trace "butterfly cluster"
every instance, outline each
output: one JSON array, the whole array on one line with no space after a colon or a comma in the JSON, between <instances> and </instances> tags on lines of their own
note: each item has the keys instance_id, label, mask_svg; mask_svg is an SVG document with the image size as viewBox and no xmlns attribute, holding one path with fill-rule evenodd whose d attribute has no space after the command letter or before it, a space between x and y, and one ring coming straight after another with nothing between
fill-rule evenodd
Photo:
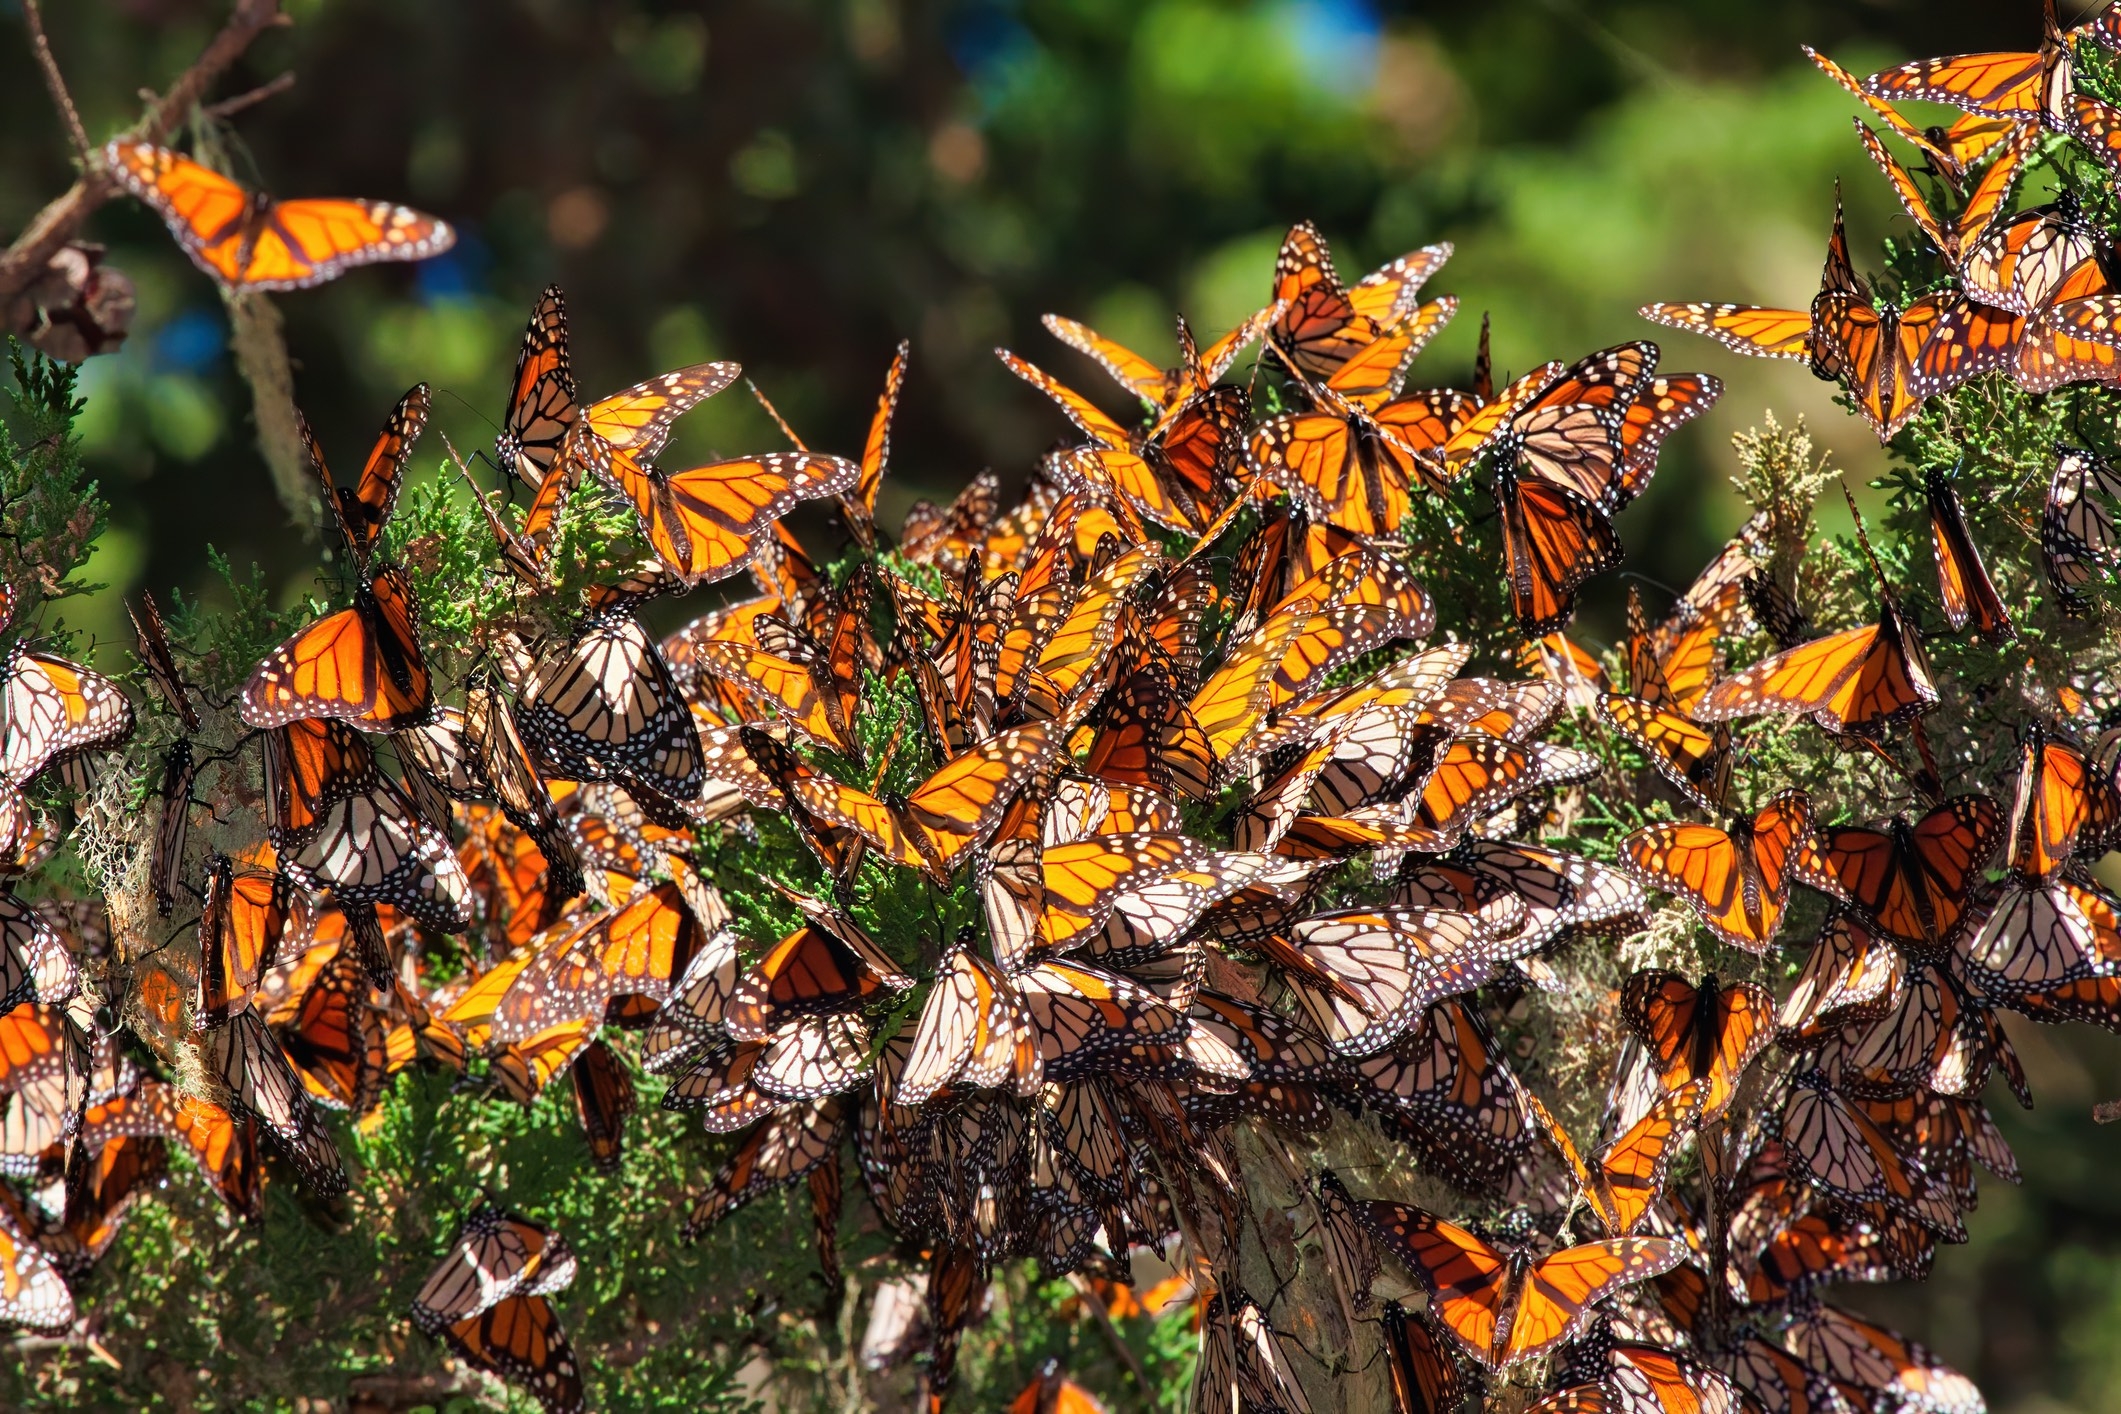
<instances>
[{"instance_id":1,"label":"butterfly cluster","mask_svg":"<svg viewBox=\"0 0 2121 1414\"><path fill-rule=\"evenodd\" d=\"M2121 841L2113 694L2090 669L2026 674L2009 717L1932 667L1926 637L2001 650L2098 628L2120 551L2113 466L2085 447L2058 456L2023 557L2049 594L2014 602L1991 586L1951 478L1920 485L1940 572L1934 603L1859 519L1834 596L1793 572L1805 547L1785 505L1763 507L1660 618L1632 593L1625 638L1610 654L1568 633L1584 587L1622 562L1615 517L1652 479L1664 441L1722 391L1629 342L1463 388L1409 387L1418 354L1457 311L1421 297L1452 252L1420 249L1347 284L1308 224L1290 231L1252 319L1169 366L1050 316L1046 324L1139 410L1118 416L1016 352L999 353L1072 426L1013 499L991 473L893 533L878 520L909 352L894 358L856 457L789 449L675 466L666 454L676 420L742 377L715 361L581 396L564 306L549 288L531 312L491 455L507 495L495 498L446 443L477 545L469 571L399 523L433 398L424 383L392 410L349 486L307 435L340 604L230 669L221 646L144 597L135 612L144 695L20 640L0 668L0 1321L64 1332L78 1321L72 1290L182 1156L234 1216L255 1218L270 1181L326 1199L364 1180L341 1146L405 1070L445 1072L483 1104L570 1094L584 1163L620 1172L645 1094L701 1132L695 1188L671 1214L686 1241L799 1187L836 1302L850 1200L911 1275L876 1287L863 1349L873 1364L910 1366L934 1410L999 1281L1031 1265L1090 1299L1160 1306L1190 1300L1199 1332L1195 1410L1307 1411L1366 1377L1421 1414L1511 1387L1540 1408L1980 1414L1975 1388L1920 1346L1821 1299L1830 1286L1922 1276L1940 1245L1964 1241L1977 1168L2014 1179L2016 1161L1983 1104L1991 1075L2030 1102L2002 1014L2121 1028L2121 903L2092 870ZM2105 17L2033 54L1926 61L1858 82L1823 60L1975 208L1949 224L1867 130L1865 144L1951 267L1951 286L1881 305L1853 268L1838 226L1820 299L1806 312L1662 305L1652 313L1754 350L1809 357L1886 436L1979 373L2033 388L2104 381L2107 234L2070 201L2006 219L2004 200L2050 128L2074 143L2121 129L2073 85L2073 56L2114 39ZM605 1233L561 1236L524 1200L486 1191L460 1217L404 1316L555 1414L586 1408L595 1351L578 1356L560 1317L578 1267L618 1263ZM225 280L305 280L311 205L227 194L161 149L117 146L109 159L173 212L195 257ZM132 738L126 764L149 808L87 900L42 873L99 767ZM447 228L395 209L371 212L358 259L427 250ZM1014 1410L1094 1410L1097 1398L1056 1364L1014 1398ZM1933 136L1900 119L1885 97L1960 95L1975 116ZM1153 1252L1179 1270L1153 1302L1128 1290ZM1335 1371L1306 1338L1339 1320L1351 1351ZM1267 1212L1262 1164L1288 1170L1294 1208ZM686 621L661 602L723 586ZM77 833L124 830L79 808Z\"/></svg>"}]
</instances>

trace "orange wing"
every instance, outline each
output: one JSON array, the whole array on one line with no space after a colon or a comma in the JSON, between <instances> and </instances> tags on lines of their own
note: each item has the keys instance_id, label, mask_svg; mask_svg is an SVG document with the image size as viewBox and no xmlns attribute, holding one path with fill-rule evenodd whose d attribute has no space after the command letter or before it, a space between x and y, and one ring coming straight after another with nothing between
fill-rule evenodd
<instances>
[{"instance_id":1,"label":"orange wing","mask_svg":"<svg viewBox=\"0 0 2121 1414\"><path fill-rule=\"evenodd\" d=\"M132 193L158 211L192 260L231 288L290 289L319 284L358 264L424 259L451 248L456 237L449 224L409 208L388 203L350 199L308 199L277 202L254 193L175 152L147 143L120 139L103 149L105 168Z\"/></svg>"},{"instance_id":2,"label":"orange wing","mask_svg":"<svg viewBox=\"0 0 2121 1414\"><path fill-rule=\"evenodd\" d=\"M1363 1221L1383 1244L1401 1258L1432 1297L1431 1311L1465 1350L1491 1370L1507 1364L1502 1351L1508 1336L1505 1305L1513 1283L1510 1258L1471 1233L1421 1209L1382 1201L1367 1201L1354 1205Z\"/></svg>"},{"instance_id":3,"label":"orange wing","mask_svg":"<svg viewBox=\"0 0 2121 1414\"><path fill-rule=\"evenodd\" d=\"M1654 1062L1665 1090L1676 1092L1696 1080L1704 1083L1702 1122L1722 1114L1746 1071L1776 1033L1774 997L1758 984L1742 982L1719 988L1712 974L1697 987L1675 972L1645 971L1631 975L1622 989L1622 1016Z\"/></svg>"},{"instance_id":4,"label":"orange wing","mask_svg":"<svg viewBox=\"0 0 2121 1414\"><path fill-rule=\"evenodd\" d=\"M329 616L290 638L264 659L244 687L241 702L242 719L253 727L274 728L301 719L325 718L349 721L369 731L395 731L421 722L432 709L430 675L417 639L418 611L410 580L395 566L383 566L357 594L354 606Z\"/></svg>"},{"instance_id":5,"label":"orange wing","mask_svg":"<svg viewBox=\"0 0 2121 1414\"><path fill-rule=\"evenodd\" d=\"M1766 357L1804 360L1811 356L1813 320L1810 311L1733 304L1681 302L1643 306L1638 313L1649 321L1705 335L1740 353Z\"/></svg>"},{"instance_id":6,"label":"orange wing","mask_svg":"<svg viewBox=\"0 0 2121 1414\"><path fill-rule=\"evenodd\" d=\"M1875 737L1930 710L1938 700L1919 641L1888 602L1876 624L1846 630L1782 651L1721 682L1709 691L1694 714L1701 721L1722 721L1769 713L1812 712L1825 726L1859 736Z\"/></svg>"},{"instance_id":7,"label":"orange wing","mask_svg":"<svg viewBox=\"0 0 2121 1414\"><path fill-rule=\"evenodd\" d=\"M519 1294L509 1296L484 1312L444 1328L445 1339L470 1363L528 1389L549 1414L579 1414L587 1408L580 1368L549 1302L543 1295Z\"/></svg>"},{"instance_id":8,"label":"orange wing","mask_svg":"<svg viewBox=\"0 0 2121 1414\"><path fill-rule=\"evenodd\" d=\"M1595 1315L1598 1303L1622 1288L1660 1274L1678 1264L1685 1251L1684 1244L1667 1238L1618 1238L1566 1248L1536 1263L1525 1274L1505 1330L1498 1332L1498 1349L1489 1364L1497 1369L1541 1355L1574 1338Z\"/></svg>"},{"instance_id":9,"label":"orange wing","mask_svg":"<svg viewBox=\"0 0 2121 1414\"><path fill-rule=\"evenodd\" d=\"M1764 954L1780 928L1791 881L1790 863L1811 836L1810 807L1802 792L1788 791L1771 800L1750 824L1734 825L1730 833L1712 826L1680 823L1649 826L1628 835L1621 849L1633 872L1644 885L1679 895L1723 942L1756 954Z\"/></svg>"},{"instance_id":10,"label":"orange wing","mask_svg":"<svg viewBox=\"0 0 2121 1414\"><path fill-rule=\"evenodd\" d=\"M1720 725L1706 729L1685 717L1624 694L1609 693L1599 696L1597 707L1600 717L1644 750L1661 774L1692 801L1708 811L1722 810L1726 802L1731 781L1732 759L1728 729Z\"/></svg>"},{"instance_id":11,"label":"orange wing","mask_svg":"<svg viewBox=\"0 0 2121 1414\"><path fill-rule=\"evenodd\" d=\"M1605 513L1594 503L1572 489L1507 470L1496 478L1494 493L1501 515L1506 565L1513 606L1521 633L1530 640L1561 631L1573 616L1576 590L1591 578L1619 564L1623 555L1620 541Z\"/></svg>"},{"instance_id":12,"label":"orange wing","mask_svg":"<svg viewBox=\"0 0 2121 1414\"><path fill-rule=\"evenodd\" d=\"M560 458L565 441L578 416L577 391L570 364L564 298L558 285L547 286L532 312L519 352L502 431L496 439L496 461L504 474L515 476L539 490ZM533 529L526 521L526 536Z\"/></svg>"}]
</instances>

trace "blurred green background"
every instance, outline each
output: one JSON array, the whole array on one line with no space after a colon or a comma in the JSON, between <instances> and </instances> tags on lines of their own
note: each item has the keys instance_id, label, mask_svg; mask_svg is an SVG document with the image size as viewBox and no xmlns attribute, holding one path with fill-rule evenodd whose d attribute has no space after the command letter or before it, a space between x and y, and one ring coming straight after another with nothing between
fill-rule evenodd
<instances>
[{"instance_id":1,"label":"blurred green background","mask_svg":"<svg viewBox=\"0 0 2121 1414\"><path fill-rule=\"evenodd\" d=\"M1708 368L1730 383L1724 402L1668 449L1655 487L1622 521L1635 575L1681 585L1737 522L1727 438L1773 410L1807 417L1840 464L1863 479L1884 465L1873 440L1800 365L1741 359L1636 318L1640 302L1691 297L1802 304L1815 286L1835 177L1845 176L1858 259L1907 226L1853 142L1850 101L1797 53L1808 40L1859 72L1915 55L2030 46L2039 32L2033 0L1793 0L1766 6L1679 0L1468 0L1401 7L1360 0L744 0L708 6L518 0L291 0L292 27L263 38L221 90L223 96L294 70L293 90L239 116L226 136L242 170L279 195L354 194L409 201L459 224L457 250L417 268L383 267L281 298L301 403L344 476L406 384L434 383L437 423L463 446L489 443L525 312L548 280L568 291L578 377L592 396L705 356L738 358L814 446L855 450L895 341L915 341L886 516L989 465L1014 481L1066 425L990 355L1004 343L1102 399L1111 385L1037 326L1048 309L1079 317L1151 355L1171 351L1173 310L1216 333L1264 302L1275 244L1294 219L1316 219L1350 278L1413 246L1449 238L1459 252L1430 288L1462 297L1461 317L1414 369L1417 386L1462 381L1486 310L1500 370L1659 332L1670 366ZM1968 1246L1945 1253L1929 1286L1856 1294L1977 1377L1999 1409L2121 1409L2121 1138L2090 1123L2091 1102L2121 1093L2121 1046L2096 1033L2019 1031L2042 1109L1997 1105L2029 1175L2022 1191L1989 1184ZM126 348L87 367L89 448L115 506L113 533L91 569L113 592L68 607L68 620L120 645L118 591L210 591L205 546L261 564L288 595L311 585L316 552L289 526L254 447L218 296L140 207L115 203L89 229L139 285L140 313ZM46 6L55 46L94 137L115 131L195 54L227 7L204 0L68 0ZM35 77L12 0L0 0L0 230L14 231L71 177L63 135ZM672 457L760 450L776 438L751 401L732 392L683 423ZM1601 582L1580 629L1597 646L1614 634L1625 578Z\"/></svg>"}]
</instances>

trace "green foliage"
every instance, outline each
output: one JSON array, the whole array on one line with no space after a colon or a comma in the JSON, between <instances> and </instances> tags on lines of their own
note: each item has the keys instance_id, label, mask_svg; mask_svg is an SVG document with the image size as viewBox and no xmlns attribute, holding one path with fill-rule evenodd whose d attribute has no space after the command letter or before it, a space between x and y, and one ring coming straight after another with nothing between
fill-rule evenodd
<instances>
[{"instance_id":1,"label":"green foliage","mask_svg":"<svg viewBox=\"0 0 2121 1414\"><path fill-rule=\"evenodd\" d=\"M28 349L10 336L8 346L12 378L0 416L0 578L17 596L13 629L33 623L41 604L95 592L103 586L73 580L108 523L108 507L84 462L74 424L86 404L76 396L77 370ZM59 634L59 623L41 626L46 634Z\"/></svg>"}]
</instances>

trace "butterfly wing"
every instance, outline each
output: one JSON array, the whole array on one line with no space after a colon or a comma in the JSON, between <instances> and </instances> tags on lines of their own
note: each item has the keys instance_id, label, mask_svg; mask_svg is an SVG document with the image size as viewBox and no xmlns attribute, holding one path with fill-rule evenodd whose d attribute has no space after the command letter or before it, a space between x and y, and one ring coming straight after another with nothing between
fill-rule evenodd
<instances>
[{"instance_id":1,"label":"butterfly wing","mask_svg":"<svg viewBox=\"0 0 2121 1414\"><path fill-rule=\"evenodd\" d=\"M571 370L563 292L557 285L549 285L534 307L519 350L502 430L496 440L496 459L503 473L519 478L534 489L540 489L556 463L579 413L576 384Z\"/></svg>"}]
</instances>

